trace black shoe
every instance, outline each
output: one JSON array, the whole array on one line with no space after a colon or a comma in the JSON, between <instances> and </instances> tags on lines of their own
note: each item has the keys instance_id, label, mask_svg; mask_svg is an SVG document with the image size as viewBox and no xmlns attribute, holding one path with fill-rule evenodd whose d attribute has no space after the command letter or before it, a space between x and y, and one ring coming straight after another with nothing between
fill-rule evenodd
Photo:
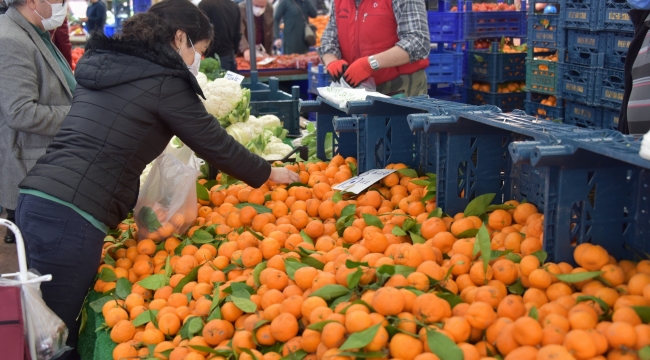
<instances>
[{"instance_id":1,"label":"black shoe","mask_svg":"<svg viewBox=\"0 0 650 360\"><path fill-rule=\"evenodd\" d=\"M7 233L5 237L4 238L4 242L7 244L15 244L16 240L14 233L7 229Z\"/></svg>"}]
</instances>

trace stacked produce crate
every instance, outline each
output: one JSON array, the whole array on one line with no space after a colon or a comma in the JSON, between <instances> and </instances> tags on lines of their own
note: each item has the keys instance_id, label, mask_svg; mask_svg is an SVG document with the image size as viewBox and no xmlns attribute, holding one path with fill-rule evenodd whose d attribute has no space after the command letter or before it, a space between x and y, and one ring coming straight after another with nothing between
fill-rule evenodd
<instances>
[{"instance_id":1,"label":"stacked produce crate","mask_svg":"<svg viewBox=\"0 0 650 360\"><path fill-rule=\"evenodd\" d=\"M528 27L528 37L529 45L526 62L526 87L527 91L525 109L528 114L549 120L561 121L564 117L565 109L563 100L558 98L559 90L559 82L558 61L560 54L565 52L566 35L564 30L560 26L560 16L558 12L559 3L549 3L544 7L539 8L534 0L529 6Z\"/></svg>"},{"instance_id":2,"label":"stacked produce crate","mask_svg":"<svg viewBox=\"0 0 650 360\"><path fill-rule=\"evenodd\" d=\"M465 3L464 22L464 38L469 41L467 61L467 74L465 80L465 99L467 103L477 105L496 105L506 112L516 109L523 109L526 95L524 91L526 76L525 58L526 16L526 2L522 1L520 10L516 10L516 6L503 3L493 3L473 4L469 2Z\"/></svg>"},{"instance_id":3,"label":"stacked produce crate","mask_svg":"<svg viewBox=\"0 0 650 360\"><path fill-rule=\"evenodd\" d=\"M431 47L429 58L429 67L425 70L430 88L429 95L436 98L457 101L461 101L461 95L463 72L463 25L463 11L459 12L457 6L452 6L448 0L440 0L428 2L428 19Z\"/></svg>"},{"instance_id":4,"label":"stacked produce crate","mask_svg":"<svg viewBox=\"0 0 650 360\"><path fill-rule=\"evenodd\" d=\"M566 32L566 53L560 52L561 83L559 96L566 101L564 122L590 128L599 128L616 129L624 91L624 79L623 68L628 47L632 37L633 27L627 14L631 7L623 0L594 0L579 2L572 0L562 0L560 4L561 9L560 26Z\"/></svg>"}]
</instances>

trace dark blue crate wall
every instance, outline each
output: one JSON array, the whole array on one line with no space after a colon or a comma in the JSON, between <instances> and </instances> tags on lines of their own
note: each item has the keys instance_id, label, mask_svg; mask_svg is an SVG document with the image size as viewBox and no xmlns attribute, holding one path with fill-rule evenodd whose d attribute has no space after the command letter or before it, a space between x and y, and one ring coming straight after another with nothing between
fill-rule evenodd
<instances>
[{"instance_id":1,"label":"dark blue crate wall","mask_svg":"<svg viewBox=\"0 0 650 360\"><path fill-rule=\"evenodd\" d=\"M428 21L430 36L430 40L432 43L439 42L443 42L448 43L462 41L463 39L463 22L464 16L462 12L436 11L428 11Z\"/></svg>"},{"instance_id":2,"label":"dark blue crate wall","mask_svg":"<svg viewBox=\"0 0 650 360\"><path fill-rule=\"evenodd\" d=\"M521 1L521 7L525 10L514 11L480 12L472 11L472 2L470 1L465 4L467 11L464 12L464 40L474 40L482 38L495 38L508 37L521 38L526 37L527 30L526 1Z\"/></svg>"},{"instance_id":3,"label":"dark blue crate wall","mask_svg":"<svg viewBox=\"0 0 650 360\"><path fill-rule=\"evenodd\" d=\"M500 83L510 81L518 81L526 79L526 53L499 53L499 43L494 42L489 50L473 50L473 44L470 44L470 49L468 57L468 71L467 76L473 80L483 81L493 83Z\"/></svg>"},{"instance_id":4,"label":"dark blue crate wall","mask_svg":"<svg viewBox=\"0 0 650 360\"><path fill-rule=\"evenodd\" d=\"M558 79L558 87L560 90L558 97L571 101L591 105L594 103L594 96L596 84L595 80L596 76L596 69L589 67L570 64L558 64L558 68L561 75Z\"/></svg>"},{"instance_id":5,"label":"dark blue crate wall","mask_svg":"<svg viewBox=\"0 0 650 360\"><path fill-rule=\"evenodd\" d=\"M527 41L529 49L536 47L554 49L560 49L565 47L565 39L563 28L559 28L560 20L560 14L546 14L542 15L538 14L528 14L528 34ZM529 5L534 7L534 4Z\"/></svg>"},{"instance_id":6,"label":"dark blue crate wall","mask_svg":"<svg viewBox=\"0 0 650 360\"><path fill-rule=\"evenodd\" d=\"M601 0L561 0L560 6L561 8L560 13L561 17L560 24L561 28L574 29L578 29L595 31L599 30L599 23L600 19L598 11Z\"/></svg>"},{"instance_id":7,"label":"dark blue crate wall","mask_svg":"<svg viewBox=\"0 0 650 360\"><path fill-rule=\"evenodd\" d=\"M602 128L603 120L603 108L567 101L566 100L565 109L564 123L584 128L591 128L593 129Z\"/></svg>"},{"instance_id":8,"label":"dark blue crate wall","mask_svg":"<svg viewBox=\"0 0 650 360\"><path fill-rule=\"evenodd\" d=\"M524 92L500 93L491 93L474 90L470 88L465 88L464 90L466 94L466 100L468 104L477 105L493 105L499 107L504 112L509 112L518 109L523 110L525 105L526 93Z\"/></svg>"},{"instance_id":9,"label":"dark blue crate wall","mask_svg":"<svg viewBox=\"0 0 650 360\"><path fill-rule=\"evenodd\" d=\"M634 28L628 14L632 7L624 0L601 0L601 7L599 11L601 18L599 28L600 30L611 31L619 33L624 32L633 32Z\"/></svg>"},{"instance_id":10,"label":"dark blue crate wall","mask_svg":"<svg viewBox=\"0 0 650 360\"><path fill-rule=\"evenodd\" d=\"M614 109L603 108L602 125L602 129L618 130L618 126L620 113L620 110Z\"/></svg>"},{"instance_id":11,"label":"dark blue crate wall","mask_svg":"<svg viewBox=\"0 0 650 360\"><path fill-rule=\"evenodd\" d=\"M624 69L625 61L630 43L633 38L633 33L611 32L607 34L607 48L605 56L605 67L615 69Z\"/></svg>"},{"instance_id":12,"label":"dark blue crate wall","mask_svg":"<svg viewBox=\"0 0 650 360\"><path fill-rule=\"evenodd\" d=\"M594 98L594 104L608 108L618 110L621 106L625 90L624 75L624 71L612 69L598 69L596 79L596 88Z\"/></svg>"},{"instance_id":13,"label":"dark blue crate wall","mask_svg":"<svg viewBox=\"0 0 650 360\"><path fill-rule=\"evenodd\" d=\"M430 84L436 84L440 83L455 84L462 83L463 73L463 54L458 48L457 51L449 51L431 50L429 57L429 65L425 70L427 77L427 82Z\"/></svg>"},{"instance_id":14,"label":"dark blue crate wall","mask_svg":"<svg viewBox=\"0 0 650 360\"><path fill-rule=\"evenodd\" d=\"M608 34L601 32L593 32L581 30L575 30L571 29L567 31L567 57L566 61L570 63L594 67L603 67L604 65L605 53L607 49Z\"/></svg>"}]
</instances>

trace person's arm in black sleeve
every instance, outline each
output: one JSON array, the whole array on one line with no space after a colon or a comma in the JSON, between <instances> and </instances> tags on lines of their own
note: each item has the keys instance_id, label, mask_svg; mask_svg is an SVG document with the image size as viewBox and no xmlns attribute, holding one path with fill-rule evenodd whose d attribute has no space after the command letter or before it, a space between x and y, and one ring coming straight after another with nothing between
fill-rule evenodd
<instances>
[{"instance_id":1,"label":"person's arm in black sleeve","mask_svg":"<svg viewBox=\"0 0 650 360\"><path fill-rule=\"evenodd\" d=\"M271 165L262 158L252 153L228 134L214 117L208 113L191 86L185 79L175 77L164 81L161 87L161 94L159 100L159 116L177 136L203 159L228 174L254 187L259 187L267 181L271 173Z\"/></svg>"}]
</instances>

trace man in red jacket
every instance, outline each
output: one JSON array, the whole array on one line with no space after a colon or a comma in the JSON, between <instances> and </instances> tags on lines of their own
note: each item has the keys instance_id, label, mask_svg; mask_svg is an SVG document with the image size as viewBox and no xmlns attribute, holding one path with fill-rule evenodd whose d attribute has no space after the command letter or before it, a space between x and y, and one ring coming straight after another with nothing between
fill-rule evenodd
<instances>
[{"instance_id":1,"label":"man in red jacket","mask_svg":"<svg viewBox=\"0 0 650 360\"><path fill-rule=\"evenodd\" d=\"M66 60L72 69L72 46L70 41L69 32L68 20L66 18L61 26L53 30L49 31L51 39L53 43L59 50Z\"/></svg>"},{"instance_id":2,"label":"man in red jacket","mask_svg":"<svg viewBox=\"0 0 650 360\"><path fill-rule=\"evenodd\" d=\"M406 96L425 94L427 90L427 80L424 70L429 64L428 60L430 44L426 6L424 0L334 0L329 22L322 36L319 52L332 78L337 81L342 77L349 85L356 87L370 78L374 80L378 92L390 95L402 94Z\"/></svg>"}]
</instances>

